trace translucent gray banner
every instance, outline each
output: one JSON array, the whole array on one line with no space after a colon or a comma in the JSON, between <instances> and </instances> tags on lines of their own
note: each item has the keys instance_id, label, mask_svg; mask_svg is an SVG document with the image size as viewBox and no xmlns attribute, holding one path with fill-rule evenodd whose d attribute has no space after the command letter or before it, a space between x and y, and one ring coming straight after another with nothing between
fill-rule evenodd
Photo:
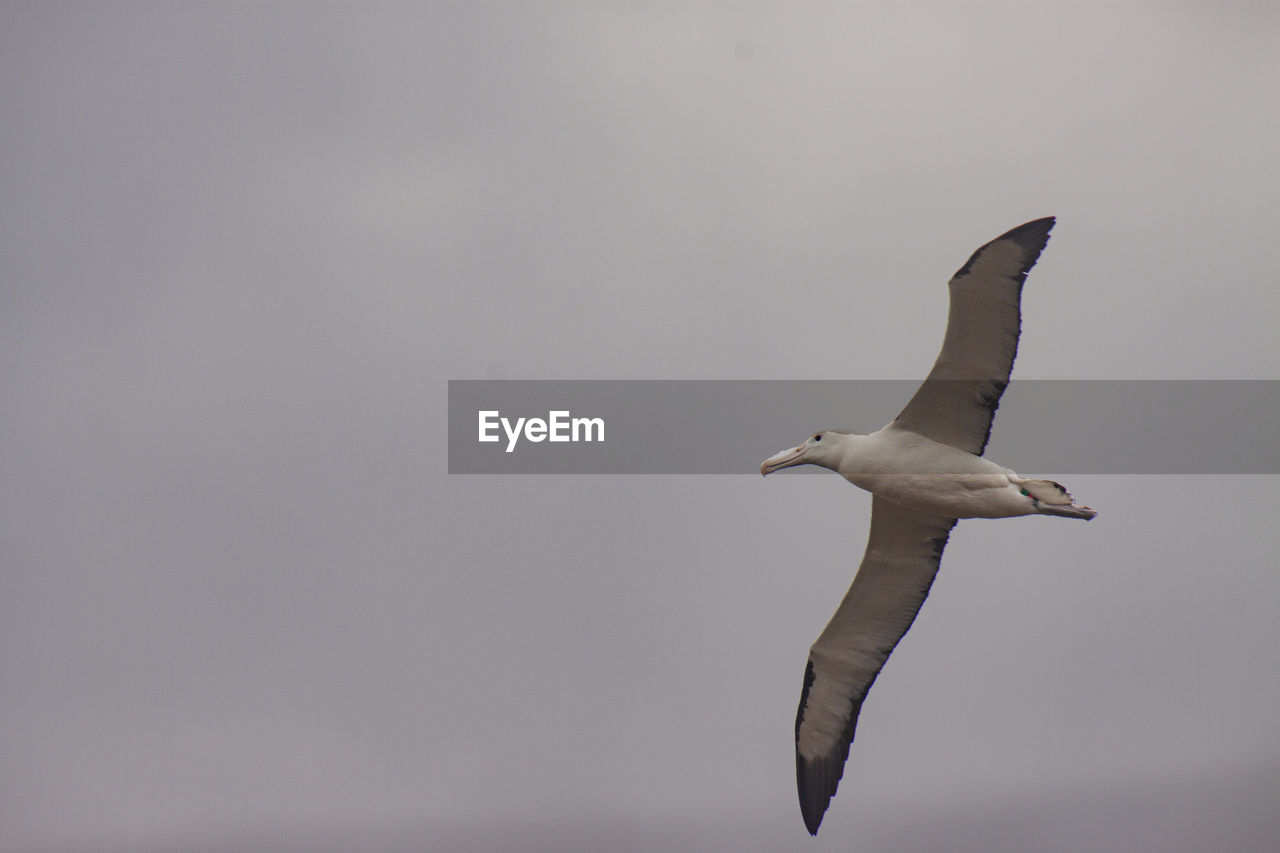
<instances>
[{"instance_id":1,"label":"translucent gray banner","mask_svg":"<svg viewBox=\"0 0 1280 853\"><path fill-rule=\"evenodd\" d=\"M448 382L449 473L458 474L757 474L762 460L821 429L868 433L891 421L916 391L919 381L719 380L452 380ZM1280 474L1280 380L1061 381L1026 380L1012 382L1003 395L985 456L1025 474Z\"/></svg>"}]
</instances>

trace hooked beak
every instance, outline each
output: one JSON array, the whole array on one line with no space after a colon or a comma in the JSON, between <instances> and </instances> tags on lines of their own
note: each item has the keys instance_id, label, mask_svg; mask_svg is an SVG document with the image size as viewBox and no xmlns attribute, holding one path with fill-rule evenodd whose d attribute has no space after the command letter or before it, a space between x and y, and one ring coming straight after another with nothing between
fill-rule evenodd
<instances>
[{"instance_id":1,"label":"hooked beak","mask_svg":"<svg viewBox=\"0 0 1280 853\"><path fill-rule=\"evenodd\" d=\"M768 458L761 465L761 475L765 476L780 469L804 463L804 446L797 446L783 451Z\"/></svg>"}]
</instances>

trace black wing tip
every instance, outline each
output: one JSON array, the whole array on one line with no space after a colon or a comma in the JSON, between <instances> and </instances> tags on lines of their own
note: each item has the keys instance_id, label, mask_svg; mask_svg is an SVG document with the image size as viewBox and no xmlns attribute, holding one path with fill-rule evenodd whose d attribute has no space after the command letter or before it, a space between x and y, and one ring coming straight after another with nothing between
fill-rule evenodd
<instances>
[{"instance_id":1,"label":"black wing tip","mask_svg":"<svg viewBox=\"0 0 1280 853\"><path fill-rule=\"evenodd\" d=\"M811 758L804 757L799 750L800 729L803 723L808 695L816 676L812 659L807 662L803 689L796 722L796 770L799 801L805 825L811 835L815 836L842 779L862 706L869 684L862 694L853 698L850 704L850 717L838 745L827 754ZM945 542L945 535L942 544L934 543L939 554Z\"/></svg>"},{"instance_id":2,"label":"black wing tip","mask_svg":"<svg viewBox=\"0 0 1280 853\"><path fill-rule=\"evenodd\" d=\"M840 771L833 780L830 776L824 760L820 758L812 761L805 759L799 751L800 730L804 719L807 700L816 675L812 658L806 664L802 691L796 719L796 772L799 801L805 825L811 836L815 836L837 787L843 771L843 761L840 762Z\"/></svg>"},{"instance_id":3,"label":"black wing tip","mask_svg":"<svg viewBox=\"0 0 1280 853\"><path fill-rule=\"evenodd\" d=\"M1056 223L1056 217L1050 216L1025 223L1010 230L995 240L1011 240L1025 247L1042 249L1047 243L1049 233Z\"/></svg>"},{"instance_id":4,"label":"black wing tip","mask_svg":"<svg viewBox=\"0 0 1280 853\"><path fill-rule=\"evenodd\" d=\"M1050 216L1027 222L1010 230L976 249L966 262L953 276L953 280L967 275L973 266L988 247L1001 241L1011 241L1028 252L1028 257L1023 271L1024 275L1032 267L1047 244L1050 232L1056 223L1056 217Z\"/></svg>"},{"instance_id":5,"label":"black wing tip","mask_svg":"<svg viewBox=\"0 0 1280 853\"><path fill-rule=\"evenodd\" d=\"M803 813L805 825L807 830L812 837L816 837L826 810L826 806L823 806L815 815L806 810Z\"/></svg>"},{"instance_id":6,"label":"black wing tip","mask_svg":"<svg viewBox=\"0 0 1280 853\"><path fill-rule=\"evenodd\" d=\"M811 836L816 836L823 819L836 792L840 780L843 774L843 760L839 761L839 769L833 774L830 770L830 763L825 757L812 760L807 760L797 753L797 776L800 805L805 826Z\"/></svg>"}]
</instances>

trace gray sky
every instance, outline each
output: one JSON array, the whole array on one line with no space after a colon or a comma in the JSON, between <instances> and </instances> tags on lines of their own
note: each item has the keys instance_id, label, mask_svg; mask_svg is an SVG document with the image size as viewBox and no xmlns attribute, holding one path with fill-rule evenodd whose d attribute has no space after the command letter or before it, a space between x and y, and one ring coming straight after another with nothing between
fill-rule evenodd
<instances>
[{"instance_id":1,"label":"gray sky","mask_svg":"<svg viewBox=\"0 0 1280 853\"><path fill-rule=\"evenodd\" d=\"M1087 526L1046 518L959 524L929 602L868 699L844 782L816 842L806 837L795 800L791 733L806 651L846 589L865 541L869 497L831 477L450 477L444 472L447 378L914 378L928 371L946 319L945 280L977 245L1032 217L1058 215L1054 237L1027 285L1017 378L1280 378L1278 14L1274 4L880 4L855 8L668 4L650 12L578 5L10 4L0 11L0 388L7 405L0 423L0 850L45 853L136 849L811 850L1022 849L1264 850L1280 829L1273 806L1280 781L1277 477L1059 476L1102 517Z\"/></svg>"}]
</instances>

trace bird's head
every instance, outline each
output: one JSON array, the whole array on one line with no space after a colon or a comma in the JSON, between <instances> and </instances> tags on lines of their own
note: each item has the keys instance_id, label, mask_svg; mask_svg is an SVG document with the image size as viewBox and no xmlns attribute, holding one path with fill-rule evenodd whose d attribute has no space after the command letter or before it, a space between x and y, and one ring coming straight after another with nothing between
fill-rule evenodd
<instances>
[{"instance_id":1,"label":"bird's head","mask_svg":"<svg viewBox=\"0 0 1280 853\"><path fill-rule=\"evenodd\" d=\"M762 476L781 469L804 464L815 464L835 470L843 453L843 443L848 435L828 430L824 430L811 435L799 445L782 451L766 459L761 465Z\"/></svg>"}]
</instances>

